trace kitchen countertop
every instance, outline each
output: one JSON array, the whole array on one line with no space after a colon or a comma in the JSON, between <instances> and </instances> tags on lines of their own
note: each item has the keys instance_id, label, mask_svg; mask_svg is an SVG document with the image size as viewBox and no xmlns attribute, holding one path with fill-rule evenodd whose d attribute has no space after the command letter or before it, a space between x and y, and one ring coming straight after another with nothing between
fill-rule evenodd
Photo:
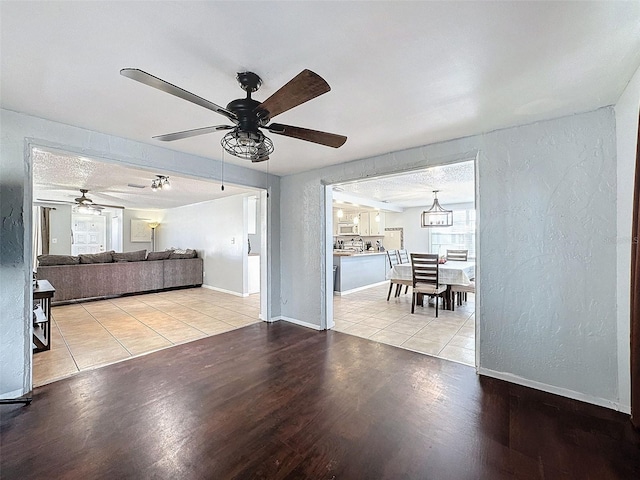
<instances>
[{"instance_id":1,"label":"kitchen countertop","mask_svg":"<svg viewBox=\"0 0 640 480\"><path fill-rule=\"evenodd\" d=\"M333 251L333 255L336 256L361 256L380 255L384 255L387 253L385 252L372 251L360 252L350 251L344 250L340 250L334 249Z\"/></svg>"}]
</instances>

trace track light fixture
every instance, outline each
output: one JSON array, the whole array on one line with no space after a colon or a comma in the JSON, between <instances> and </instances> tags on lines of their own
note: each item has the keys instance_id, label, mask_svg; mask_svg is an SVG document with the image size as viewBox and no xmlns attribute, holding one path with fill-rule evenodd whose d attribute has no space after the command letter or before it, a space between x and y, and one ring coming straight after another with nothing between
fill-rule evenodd
<instances>
[{"instance_id":1,"label":"track light fixture","mask_svg":"<svg viewBox=\"0 0 640 480\"><path fill-rule=\"evenodd\" d=\"M155 192L159 189L163 190L161 189L169 190L171 187L168 176L160 175L156 175L157 178L153 180L152 179L151 190Z\"/></svg>"}]
</instances>

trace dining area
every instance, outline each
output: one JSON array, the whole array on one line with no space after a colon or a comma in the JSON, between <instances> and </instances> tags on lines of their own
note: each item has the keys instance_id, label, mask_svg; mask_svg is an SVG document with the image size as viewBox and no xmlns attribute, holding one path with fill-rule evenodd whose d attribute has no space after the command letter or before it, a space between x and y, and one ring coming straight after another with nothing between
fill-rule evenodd
<instances>
[{"instance_id":1,"label":"dining area","mask_svg":"<svg viewBox=\"0 0 640 480\"><path fill-rule=\"evenodd\" d=\"M390 301L392 291L395 297L409 293L410 287L412 296L411 307L411 313L415 313L415 306L424 307L425 297L434 299L437 318L440 300L445 310L455 310L456 305L462 305L466 300L469 293L475 294L475 261L469 261L468 250L451 250L447 249L445 257L437 254L410 253L406 250L387 250L388 269L387 278L390 282L386 301Z\"/></svg>"}]
</instances>

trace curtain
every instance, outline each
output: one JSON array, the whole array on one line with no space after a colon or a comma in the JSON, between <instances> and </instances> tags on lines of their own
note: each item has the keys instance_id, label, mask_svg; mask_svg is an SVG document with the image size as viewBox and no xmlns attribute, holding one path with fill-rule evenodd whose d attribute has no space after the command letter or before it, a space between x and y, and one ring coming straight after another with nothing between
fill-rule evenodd
<instances>
[{"instance_id":1,"label":"curtain","mask_svg":"<svg viewBox=\"0 0 640 480\"><path fill-rule=\"evenodd\" d=\"M633 213L631 265L631 294L630 307L631 313L630 317L631 325L631 407L632 415L631 420L634 426L640 429L640 118L639 120L637 150L636 159L634 193Z\"/></svg>"},{"instance_id":2,"label":"curtain","mask_svg":"<svg viewBox=\"0 0 640 480\"><path fill-rule=\"evenodd\" d=\"M49 255L50 237L50 211L53 209L50 207L40 207L41 214L40 217L40 225L42 252L43 255Z\"/></svg>"}]
</instances>

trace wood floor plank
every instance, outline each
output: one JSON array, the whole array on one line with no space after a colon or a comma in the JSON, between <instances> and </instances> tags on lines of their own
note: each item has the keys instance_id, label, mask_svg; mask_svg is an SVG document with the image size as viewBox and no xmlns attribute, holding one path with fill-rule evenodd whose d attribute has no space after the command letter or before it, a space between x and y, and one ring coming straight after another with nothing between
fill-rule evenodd
<instances>
[{"instance_id":1,"label":"wood floor plank","mask_svg":"<svg viewBox=\"0 0 640 480\"><path fill-rule=\"evenodd\" d=\"M5 405L0 412L0 478L5 479L67 478L98 479L154 478L279 479L527 479L572 478L617 479L640 478L640 433L633 431L627 416L613 411L476 375L473 368L337 332L318 332L282 322L256 324L91 371L35 389L31 406Z\"/></svg>"}]
</instances>

